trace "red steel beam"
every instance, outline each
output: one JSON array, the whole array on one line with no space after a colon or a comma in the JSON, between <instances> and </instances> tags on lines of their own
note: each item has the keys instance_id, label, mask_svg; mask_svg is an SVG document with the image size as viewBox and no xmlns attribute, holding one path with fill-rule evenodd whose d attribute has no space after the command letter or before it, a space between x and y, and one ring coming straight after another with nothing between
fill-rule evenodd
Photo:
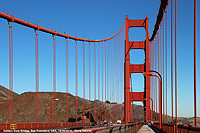
<instances>
[{"instance_id":1,"label":"red steel beam","mask_svg":"<svg viewBox=\"0 0 200 133\"><path fill-rule=\"evenodd\" d=\"M38 25L33 24L17 18L11 15L6 14L2 12L0 12L0 17L8 20L9 21L15 22L22 25L35 29L41 31L55 35L62 37L71 39L76 40L82 41L93 42L100 42L109 40L113 38L118 35L124 26L126 22L126 20L123 25L118 32L114 35L112 37L100 40L85 39L71 36L61 33L51 30L41 27Z\"/></svg>"},{"instance_id":2,"label":"red steel beam","mask_svg":"<svg viewBox=\"0 0 200 133\"><path fill-rule=\"evenodd\" d=\"M144 69L145 65L143 64L130 64L129 67L130 71L130 75L132 73L143 73L144 71Z\"/></svg>"},{"instance_id":3,"label":"red steel beam","mask_svg":"<svg viewBox=\"0 0 200 133\"><path fill-rule=\"evenodd\" d=\"M145 41L129 41L129 46L131 46L131 49L141 49L145 50Z\"/></svg>"},{"instance_id":4,"label":"red steel beam","mask_svg":"<svg viewBox=\"0 0 200 133\"><path fill-rule=\"evenodd\" d=\"M130 102L136 101L140 101L144 102L144 92L130 92Z\"/></svg>"},{"instance_id":5,"label":"red steel beam","mask_svg":"<svg viewBox=\"0 0 200 133\"><path fill-rule=\"evenodd\" d=\"M127 22L128 24L128 28L133 27L144 27L145 29L145 22L146 20L145 19L141 20L128 21L130 20L129 18Z\"/></svg>"}]
</instances>

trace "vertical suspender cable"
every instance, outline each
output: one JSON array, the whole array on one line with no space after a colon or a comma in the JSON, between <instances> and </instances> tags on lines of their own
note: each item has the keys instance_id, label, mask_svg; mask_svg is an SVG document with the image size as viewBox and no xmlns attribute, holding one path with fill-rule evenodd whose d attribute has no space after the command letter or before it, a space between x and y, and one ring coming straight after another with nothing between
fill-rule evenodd
<instances>
[{"instance_id":1,"label":"vertical suspender cable","mask_svg":"<svg viewBox=\"0 0 200 133\"><path fill-rule=\"evenodd\" d=\"M159 42L160 48L160 73L162 76L162 51L163 53L162 48L162 26L161 24L160 31L160 44ZM162 105L162 103L160 103L161 100L159 98L159 106L160 105ZM163 115L163 112L159 112L161 111L158 112L162 114L160 115ZM158 107L161 108L162 108L162 106ZM162 121L164 120L160 120L160 122ZM162 90L162 92L163 92L163 91ZM159 93L160 93L160 92L159 91ZM162 93L161 94L162 96ZM163 117L162 116L162 118L163 118Z\"/></svg>"},{"instance_id":2,"label":"vertical suspender cable","mask_svg":"<svg viewBox=\"0 0 200 133\"><path fill-rule=\"evenodd\" d=\"M166 123L168 123L167 118L167 12L166 10L165 14L166 12L165 21L166 21L165 24L165 33L166 31L165 35L165 39L166 43L165 44L165 52L166 50L165 55L165 62L166 68L165 66L166 72L165 81L166 79L165 83L166 87Z\"/></svg>"},{"instance_id":3,"label":"vertical suspender cable","mask_svg":"<svg viewBox=\"0 0 200 133\"><path fill-rule=\"evenodd\" d=\"M175 0L175 108L176 122L176 129L177 127L177 0ZM176 131L177 133L177 130Z\"/></svg>"},{"instance_id":4,"label":"vertical suspender cable","mask_svg":"<svg viewBox=\"0 0 200 133\"><path fill-rule=\"evenodd\" d=\"M163 80L163 122L165 122L165 79L164 81L165 75L165 66L164 68L165 64L164 63L165 59L164 54L165 56L164 52L165 54L164 40L164 24L165 26L164 21L164 15L163 17L163 64L162 62L163 66L163 78L162 76Z\"/></svg>"},{"instance_id":5,"label":"vertical suspender cable","mask_svg":"<svg viewBox=\"0 0 200 133\"><path fill-rule=\"evenodd\" d=\"M78 107L78 59L77 55L78 57L77 53L78 55L77 51L78 53L77 48L77 41L75 41L75 56L76 60L75 58L76 62L75 61L76 65L76 69L75 67L76 74L75 78L76 86L76 123L78 120L78 113L77 115Z\"/></svg>"},{"instance_id":6,"label":"vertical suspender cable","mask_svg":"<svg viewBox=\"0 0 200 133\"><path fill-rule=\"evenodd\" d=\"M194 119L195 127L197 127L197 107L196 98L197 100L196 95L196 18L197 4L197 0L194 0L194 113L195 121Z\"/></svg>"},{"instance_id":7,"label":"vertical suspender cable","mask_svg":"<svg viewBox=\"0 0 200 133\"><path fill-rule=\"evenodd\" d=\"M38 32L36 32L35 35L35 60L36 74L36 113L35 111L36 115L35 113L36 117L35 115L36 119L36 122L38 122L38 117L39 111L38 113L39 103L39 92L38 94L39 90L39 69L38 54Z\"/></svg>"},{"instance_id":8,"label":"vertical suspender cable","mask_svg":"<svg viewBox=\"0 0 200 133\"><path fill-rule=\"evenodd\" d=\"M100 105L100 45L98 42L98 117L99 123L100 125L100 121L99 116L100 118L99 113L100 109L99 111L100 107L99 109Z\"/></svg>"},{"instance_id":9,"label":"vertical suspender cable","mask_svg":"<svg viewBox=\"0 0 200 133\"><path fill-rule=\"evenodd\" d=\"M110 118L109 116L110 121L112 121L111 118L111 93L112 85L111 87L112 83L112 81L111 77L112 79L111 74L112 74L111 71L111 64L112 66L111 59L112 59L111 56L111 50L112 46L111 48L112 44L110 40L110 43L109 48L110 46L109 51L109 61L110 59L109 63L110 61L109 65L110 63L109 68L109 72L110 70L109 75L111 76L109 76L110 90L110 116L109 114Z\"/></svg>"},{"instance_id":10,"label":"vertical suspender cable","mask_svg":"<svg viewBox=\"0 0 200 133\"><path fill-rule=\"evenodd\" d=\"M66 122L68 122L68 41L66 38Z\"/></svg>"},{"instance_id":11,"label":"vertical suspender cable","mask_svg":"<svg viewBox=\"0 0 200 133\"><path fill-rule=\"evenodd\" d=\"M103 121L103 41L101 47L102 45L102 61L101 59L102 63L102 109L101 113L102 117L102 123Z\"/></svg>"},{"instance_id":12,"label":"vertical suspender cable","mask_svg":"<svg viewBox=\"0 0 200 133\"><path fill-rule=\"evenodd\" d=\"M9 91L10 89L9 94L9 123L13 123L13 31L12 33L13 22L11 26L9 23Z\"/></svg>"},{"instance_id":13,"label":"vertical suspender cable","mask_svg":"<svg viewBox=\"0 0 200 133\"><path fill-rule=\"evenodd\" d=\"M156 109L156 104L157 98L156 100L157 96L157 81L156 78L154 82L155 84L155 89L154 102L154 121L156 121L156 114L157 116L156 112L157 114ZM155 42L155 49L154 47L155 51L155 56L154 58L155 62L154 60L155 66L154 67L157 72L157 39L155 38L156 39Z\"/></svg>"},{"instance_id":14,"label":"vertical suspender cable","mask_svg":"<svg viewBox=\"0 0 200 133\"><path fill-rule=\"evenodd\" d=\"M89 119L91 123L91 45L89 42Z\"/></svg>"},{"instance_id":15,"label":"vertical suspender cable","mask_svg":"<svg viewBox=\"0 0 200 133\"><path fill-rule=\"evenodd\" d=\"M172 124L174 124L173 119L173 0L171 0L171 95L172 109Z\"/></svg>"},{"instance_id":16,"label":"vertical suspender cable","mask_svg":"<svg viewBox=\"0 0 200 133\"><path fill-rule=\"evenodd\" d=\"M106 93L106 46L107 46L105 41L105 120L107 120L106 117L107 119L106 114L106 98L107 100Z\"/></svg>"},{"instance_id":17,"label":"vertical suspender cable","mask_svg":"<svg viewBox=\"0 0 200 133\"><path fill-rule=\"evenodd\" d=\"M94 42L94 117L96 121L96 45Z\"/></svg>"},{"instance_id":18,"label":"vertical suspender cable","mask_svg":"<svg viewBox=\"0 0 200 133\"><path fill-rule=\"evenodd\" d=\"M56 36L53 36L53 97L56 98ZM53 101L53 121L55 124L56 120L56 101Z\"/></svg>"},{"instance_id":19,"label":"vertical suspender cable","mask_svg":"<svg viewBox=\"0 0 200 133\"><path fill-rule=\"evenodd\" d=\"M84 97L83 110L82 117L84 117L85 109L85 42L83 42L83 99ZM82 119L83 121L84 124L84 118ZM90 115L89 114L89 116L90 116Z\"/></svg>"},{"instance_id":20,"label":"vertical suspender cable","mask_svg":"<svg viewBox=\"0 0 200 133\"><path fill-rule=\"evenodd\" d=\"M158 57L159 59L158 50L158 44L159 34L156 35L158 35L156 43L156 69L158 72ZM157 87L158 83L157 85L157 79L156 81L156 103L155 101L156 105L156 122L157 120ZM159 88L160 87L158 87L158 88Z\"/></svg>"}]
</instances>

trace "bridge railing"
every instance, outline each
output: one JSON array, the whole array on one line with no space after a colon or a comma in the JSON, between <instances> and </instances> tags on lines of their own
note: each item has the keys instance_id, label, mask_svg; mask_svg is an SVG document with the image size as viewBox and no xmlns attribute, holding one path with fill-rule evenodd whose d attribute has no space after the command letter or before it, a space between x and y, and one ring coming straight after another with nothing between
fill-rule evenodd
<instances>
[{"instance_id":1,"label":"bridge railing","mask_svg":"<svg viewBox=\"0 0 200 133\"><path fill-rule=\"evenodd\" d=\"M178 133L200 133L200 127L194 127L191 125L178 124L177 127L177 129ZM162 124L162 130L167 133L173 133L174 129L176 125L174 124L173 124L166 123ZM158 129L159 129L159 123L154 123L153 126L154 127Z\"/></svg>"},{"instance_id":2,"label":"bridge railing","mask_svg":"<svg viewBox=\"0 0 200 133\"><path fill-rule=\"evenodd\" d=\"M69 123L21 123L5 124L0 124L0 131L4 130L8 130L23 129L28 129L26 130L35 129L48 129L52 128L50 129L57 128L71 128L75 127L90 126L95 125L92 123L72 122L74 123L70 122L67 122Z\"/></svg>"},{"instance_id":3,"label":"bridge railing","mask_svg":"<svg viewBox=\"0 0 200 133\"><path fill-rule=\"evenodd\" d=\"M121 131L127 132L131 131L135 133L139 131L139 129L145 124L142 122L139 122L135 123L123 124L110 126L102 127L87 129L88 130L92 132L93 133L97 132L98 131L110 130L108 131L111 132L117 130L119 131L119 133L123 132Z\"/></svg>"}]
</instances>

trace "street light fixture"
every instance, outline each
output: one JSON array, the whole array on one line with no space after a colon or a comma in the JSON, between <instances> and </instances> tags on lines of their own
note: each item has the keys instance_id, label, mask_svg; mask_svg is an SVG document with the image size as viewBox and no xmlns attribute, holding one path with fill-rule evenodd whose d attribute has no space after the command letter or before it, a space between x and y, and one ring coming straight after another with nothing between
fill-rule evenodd
<instances>
[{"instance_id":1,"label":"street light fixture","mask_svg":"<svg viewBox=\"0 0 200 133\"><path fill-rule=\"evenodd\" d=\"M143 100L145 100L149 99L152 103L152 115L150 119L152 122L153 120L153 99L148 97Z\"/></svg>"},{"instance_id":2,"label":"street light fixture","mask_svg":"<svg viewBox=\"0 0 200 133\"><path fill-rule=\"evenodd\" d=\"M159 80L159 113L160 125L160 129L162 132L162 77L159 72L151 70L148 72L143 72L143 74L145 77L148 76L154 76L158 78ZM153 72L157 73L159 75L153 75Z\"/></svg>"},{"instance_id":3,"label":"street light fixture","mask_svg":"<svg viewBox=\"0 0 200 133\"><path fill-rule=\"evenodd\" d=\"M58 101L60 99L56 98L52 98L50 101L49 108L49 123L51 123L51 102L54 101Z\"/></svg>"}]
</instances>

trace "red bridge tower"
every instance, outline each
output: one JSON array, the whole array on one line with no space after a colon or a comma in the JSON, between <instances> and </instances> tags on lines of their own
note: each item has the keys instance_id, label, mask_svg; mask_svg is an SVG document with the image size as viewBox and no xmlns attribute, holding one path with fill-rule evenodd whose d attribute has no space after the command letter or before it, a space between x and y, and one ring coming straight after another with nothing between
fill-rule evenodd
<instances>
[{"instance_id":1,"label":"red bridge tower","mask_svg":"<svg viewBox=\"0 0 200 133\"><path fill-rule=\"evenodd\" d=\"M148 72L150 69L149 50L149 41L148 22L148 17L145 18L147 19L139 20L134 20L128 19L128 16L126 16L126 27L125 32L126 36L125 45L125 54L124 82L124 108L125 112L124 113L124 117L125 123L131 122L130 121L130 110L131 102L136 101L142 101L144 105L145 109L144 107L145 116L145 120L146 122L150 122L150 101L148 100L144 100L145 98L149 98L150 96L150 76L144 77L144 91L142 92L130 92L130 79L131 73L139 73ZM146 40L144 41L129 41L129 28L132 27L144 27L146 32ZM130 64L130 57L129 53L131 49L143 49L145 52L145 63L143 64Z\"/></svg>"}]
</instances>

